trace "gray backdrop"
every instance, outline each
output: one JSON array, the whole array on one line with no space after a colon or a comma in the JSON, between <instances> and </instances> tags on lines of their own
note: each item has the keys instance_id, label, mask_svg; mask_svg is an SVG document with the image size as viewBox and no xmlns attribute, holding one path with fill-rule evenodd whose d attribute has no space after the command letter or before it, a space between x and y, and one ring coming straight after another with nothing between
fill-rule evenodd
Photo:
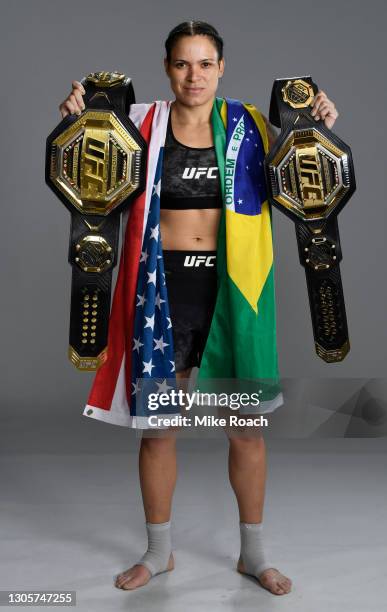
<instances>
[{"instance_id":1,"label":"gray backdrop","mask_svg":"<svg viewBox=\"0 0 387 612\"><path fill-rule=\"evenodd\" d=\"M386 199L384 184L386 164L385 129L386 87L385 70L386 42L385 38L386 4L378 0L311 3L299 0L270 2L147 1L93 0L75 1L37 0L33 2L3 2L0 30L0 56L2 60L1 137L2 265L2 314L1 389L2 415L55 414L82 411L94 374L77 372L67 359L71 270L67 260L70 214L44 183L45 138L59 121L58 105L68 94L72 79L80 79L91 71L117 69L132 76L138 102L172 97L162 64L164 39L171 28L184 19L197 18L213 22L225 39L226 71L218 93L255 103L266 115L273 78L309 74L335 103L340 114L334 129L353 149L358 189L339 217L343 257L341 267L352 350L343 363L327 365L315 355L304 272L299 264L293 223L274 209L274 231L279 361L282 377L317 379L326 377L379 378L385 377L386 350L386 285L385 281Z\"/></svg>"},{"instance_id":2,"label":"gray backdrop","mask_svg":"<svg viewBox=\"0 0 387 612\"><path fill-rule=\"evenodd\" d=\"M213 610L287 610L291 612L380 612L385 609L386 525L386 437L387 420L385 243L386 219L385 173L386 47L386 5L382 0L354 1L219 1L48 0L2 1L0 28L1 88L2 318L0 421L2 548L1 589L77 590L77 606L82 612L114 610ZM344 259L341 266L352 349L343 363L327 365L315 356L303 268L299 265L293 224L277 211L273 210L280 372L288 381L292 403L274 417L281 433L305 440L269 440L269 478L264 521L268 557L294 580L294 593L278 600L235 571L239 543L238 512L227 478L226 440L186 440L179 461L179 479L173 511L173 537L177 560L176 571L153 579L148 587L128 594L113 588L112 576L135 562L144 551L145 531L137 469L135 432L81 417L94 374L79 374L67 359L71 270L67 262L70 214L44 183L45 138L59 121L58 105L69 92L71 82L95 70L119 69L133 77L138 102L171 96L162 65L164 39L171 28L187 18L209 20L225 38L226 72L219 93L254 103L267 115L273 78L309 74L336 104L340 114L334 131L353 147L358 189L339 219ZM349 434L358 439L326 439ZM307 399L300 400L301 386Z\"/></svg>"}]
</instances>

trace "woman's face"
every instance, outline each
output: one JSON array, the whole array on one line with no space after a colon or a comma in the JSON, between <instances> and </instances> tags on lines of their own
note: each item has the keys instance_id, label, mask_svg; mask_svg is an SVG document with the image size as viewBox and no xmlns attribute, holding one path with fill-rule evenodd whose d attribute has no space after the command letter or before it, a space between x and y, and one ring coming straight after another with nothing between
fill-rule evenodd
<instances>
[{"instance_id":1,"label":"woman's face","mask_svg":"<svg viewBox=\"0 0 387 612\"><path fill-rule=\"evenodd\" d=\"M218 81L224 71L224 60L218 61L218 52L210 37L203 35L195 35L193 36L183 36L177 40L171 51L171 60L169 64L164 59L165 70L170 80L171 88L178 101L187 106L195 107L205 104L214 98L218 85Z\"/></svg>"}]
</instances>

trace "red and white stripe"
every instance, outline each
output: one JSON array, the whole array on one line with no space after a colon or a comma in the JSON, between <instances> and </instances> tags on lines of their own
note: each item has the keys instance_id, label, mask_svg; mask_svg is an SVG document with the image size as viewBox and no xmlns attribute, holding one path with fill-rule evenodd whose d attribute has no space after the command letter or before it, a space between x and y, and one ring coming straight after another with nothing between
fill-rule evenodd
<instances>
[{"instance_id":1,"label":"red and white stripe","mask_svg":"<svg viewBox=\"0 0 387 612\"><path fill-rule=\"evenodd\" d=\"M108 354L106 362L96 372L83 415L113 424L136 428L145 425L135 416L130 416L131 378L131 360L133 345L133 334L139 263L147 221L157 163L161 147L164 146L171 101L157 101L151 104L132 104L129 116L148 143L147 176L146 190L126 209L122 216L122 245L117 280L114 291L109 321L108 344Z\"/></svg>"}]
</instances>

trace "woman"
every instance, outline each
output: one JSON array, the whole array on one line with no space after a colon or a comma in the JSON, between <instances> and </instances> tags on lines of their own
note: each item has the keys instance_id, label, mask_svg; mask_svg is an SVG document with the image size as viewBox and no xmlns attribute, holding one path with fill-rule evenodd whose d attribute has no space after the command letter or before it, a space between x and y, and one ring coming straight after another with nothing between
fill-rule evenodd
<instances>
[{"instance_id":1,"label":"woman","mask_svg":"<svg viewBox=\"0 0 387 612\"><path fill-rule=\"evenodd\" d=\"M171 31L165 44L166 49L165 68L175 99L172 103L167 135L160 207L160 229L174 338L176 379L188 379L193 367L199 364L211 320L216 294L216 267L210 264L207 268L183 267L186 255L206 254L206 261L213 263L217 252L217 236L222 204L218 181L212 129L210 119L219 80L224 73L223 42L216 29L206 23L190 21L179 25ZM176 480L176 440L174 434L164 437L142 437L139 461L140 478L148 536L148 548L142 559L117 577L115 583L118 588L129 590L145 585L154 575L174 568L170 531L171 503ZM241 539L241 552L237 567L238 571L255 576L260 584L273 594L282 595L291 591L291 580L265 562L262 540L262 518L266 469L263 437L240 437L226 433L229 438L229 478L238 502ZM328 129L332 127L338 115L334 105L320 90L314 100L312 115L317 119L322 118ZM74 80L71 93L59 107L63 117L70 113L80 114L84 108L82 96L85 92L81 84ZM192 167L185 167L180 175L173 171L185 151L184 159L192 159ZM205 169L197 180L190 182L193 167ZM270 145L275 140L275 133L265 117ZM192 320L197 326L192 330Z\"/></svg>"}]
</instances>

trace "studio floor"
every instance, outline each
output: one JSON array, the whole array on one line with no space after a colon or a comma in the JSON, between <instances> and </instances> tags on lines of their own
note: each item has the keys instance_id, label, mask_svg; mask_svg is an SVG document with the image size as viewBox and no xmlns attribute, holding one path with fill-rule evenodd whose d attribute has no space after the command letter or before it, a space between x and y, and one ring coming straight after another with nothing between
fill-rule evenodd
<instances>
[{"instance_id":1,"label":"studio floor","mask_svg":"<svg viewBox=\"0 0 387 612\"><path fill-rule=\"evenodd\" d=\"M227 442L220 440L179 440L179 474L174 500L172 533L176 566L174 571L153 578L145 587L129 592L114 588L113 577L136 561L144 553L145 531L137 469L137 449L139 440L118 428L84 419L72 438L71 429L63 428L61 434L47 438L40 453L38 439L22 447L23 435L12 448L6 445L1 460L1 590L75 590L77 609L83 612L126 610L144 612L149 610L174 612L212 610L246 610L312 612L384 612L386 608L385 586L387 577L387 457L385 439L268 440L268 478L264 520L267 555L274 565L292 578L294 585L290 595L274 596L262 589L254 579L240 575L235 569L238 556L239 536L237 508L227 477ZM82 432L94 433L82 441Z\"/></svg>"}]
</instances>

